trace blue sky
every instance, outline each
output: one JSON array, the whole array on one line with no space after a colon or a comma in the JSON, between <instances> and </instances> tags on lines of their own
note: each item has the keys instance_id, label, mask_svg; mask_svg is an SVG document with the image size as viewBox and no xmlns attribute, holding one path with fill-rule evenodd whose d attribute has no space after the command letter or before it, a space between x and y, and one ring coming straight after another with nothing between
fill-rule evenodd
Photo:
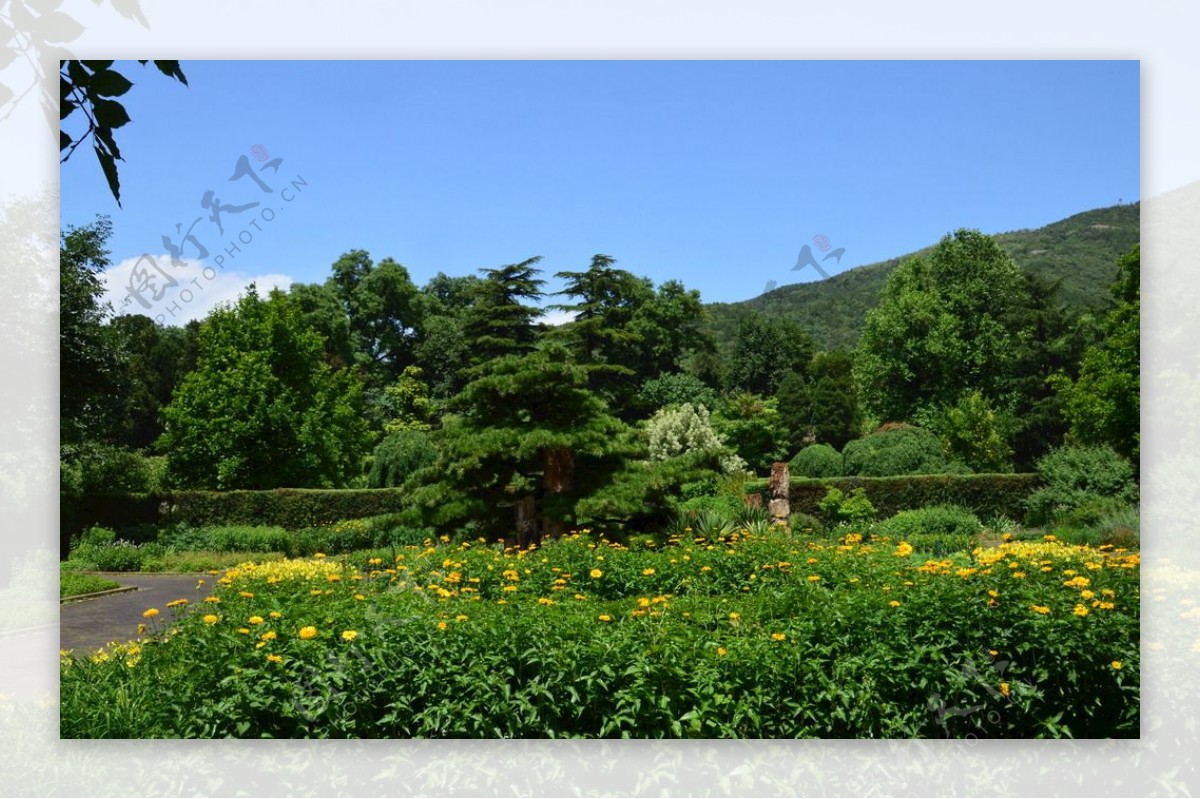
<instances>
[{"instance_id":1,"label":"blue sky","mask_svg":"<svg viewBox=\"0 0 1200 799\"><path fill-rule=\"evenodd\" d=\"M84 225L101 212L113 218L113 304L119 304L130 266L145 252L170 269L161 238L183 224L209 252L206 264L193 261L198 249L184 245L185 273L217 272L169 322L202 315L214 301L233 298L251 278L265 285L324 281L335 258L351 248L398 260L420 285L440 271L457 276L539 255L552 291L555 271L584 269L595 252L613 255L622 267L655 280L680 279L710 302L756 297L770 280L782 285L819 278L814 269L792 270L801 247L822 234L844 257L823 263L829 273L911 252L962 226L994 233L1043 225L1085 210L1139 199L1139 64L1125 62L680 62L240 62L184 61L189 88L130 61L119 66L136 84L122 100L134 121L118 131L123 207L116 207L92 154L82 149L61 169L62 222ZM257 173L273 191L265 194L249 177L229 181L241 156L256 170L277 157L279 170ZM260 205L222 213L223 235L200 203L209 189L225 206ZM213 259L236 244L218 266Z\"/></svg>"}]
</instances>

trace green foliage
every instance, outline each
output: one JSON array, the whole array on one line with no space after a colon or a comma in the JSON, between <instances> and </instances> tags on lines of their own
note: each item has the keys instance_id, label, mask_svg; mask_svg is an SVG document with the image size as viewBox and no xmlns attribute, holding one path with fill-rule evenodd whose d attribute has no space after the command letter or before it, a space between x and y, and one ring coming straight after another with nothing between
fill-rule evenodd
<instances>
[{"instance_id":1,"label":"green foliage","mask_svg":"<svg viewBox=\"0 0 1200 799\"><path fill-rule=\"evenodd\" d=\"M1120 260L1118 279L1110 289L1116 304L1103 321L1104 339L1084 352L1076 381L1063 374L1056 376L1054 383L1065 404L1065 413L1070 422L1072 440L1081 444L1108 445L1134 463L1138 462L1140 426L1140 245Z\"/></svg>"},{"instance_id":2,"label":"green foliage","mask_svg":"<svg viewBox=\"0 0 1200 799\"><path fill-rule=\"evenodd\" d=\"M729 396L719 403L716 411L711 418L713 428L721 440L728 446L753 470L760 472L769 471L772 464L785 458L787 450L776 401L745 392Z\"/></svg>"},{"instance_id":3,"label":"green foliage","mask_svg":"<svg viewBox=\"0 0 1200 799\"><path fill-rule=\"evenodd\" d=\"M118 582L98 575L84 574L69 570L61 570L59 580L59 588L60 598L65 598L114 589L121 586Z\"/></svg>"},{"instance_id":4,"label":"green foliage","mask_svg":"<svg viewBox=\"0 0 1200 799\"><path fill-rule=\"evenodd\" d=\"M168 454L171 478L184 487L213 488L332 487L342 485L357 474L369 440L362 416L361 384L350 371L333 371L323 359L324 348L320 335L305 325L296 307L277 291L262 301L252 287L234 306L214 310L201 327L197 368L182 380L164 414L168 425L162 444Z\"/></svg>"},{"instance_id":5,"label":"green foliage","mask_svg":"<svg viewBox=\"0 0 1200 799\"><path fill-rule=\"evenodd\" d=\"M976 231L960 230L944 238L927 256L911 258L890 275L878 306L868 313L854 366L854 376L867 410L880 418L905 421L953 404L964 392L977 391L992 402L1004 397L1016 372L1014 355L1018 344L1032 336L1024 320L1013 312L1025 302L1025 284L1015 263L993 239Z\"/></svg>"},{"instance_id":6,"label":"green foliage","mask_svg":"<svg viewBox=\"0 0 1200 799\"><path fill-rule=\"evenodd\" d=\"M102 444L85 444L78 446L64 446L61 467L62 491L73 494L108 492L144 493L163 490L165 475L165 465L162 458L148 457L140 453Z\"/></svg>"},{"instance_id":7,"label":"green foliage","mask_svg":"<svg viewBox=\"0 0 1200 799\"><path fill-rule=\"evenodd\" d=\"M496 269L480 269L485 278L474 288L472 303L465 314L463 332L473 365L486 364L489 360L527 353L534 347L536 332L533 322L542 313L538 307L522 304L522 300L536 301L542 297L541 286L546 282L535 277L541 272L532 265L540 261L540 257L534 257L520 263L507 265Z\"/></svg>"},{"instance_id":8,"label":"green foliage","mask_svg":"<svg viewBox=\"0 0 1200 799\"><path fill-rule=\"evenodd\" d=\"M635 405L646 412L651 413L672 405L690 404L704 407L711 411L717 407L717 397L715 392L700 379L690 374L674 372L660 375L645 381L635 398Z\"/></svg>"},{"instance_id":9,"label":"green foliage","mask_svg":"<svg viewBox=\"0 0 1200 799\"><path fill-rule=\"evenodd\" d=\"M819 517L806 513L798 512L794 512L790 514L788 521L789 526L793 534L803 534L807 535L816 534L822 534L825 530L825 525Z\"/></svg>"},{"instance_id":10,"label":"green foliage","mask_svg":"<svg viewBox=\"0 0 1200 799\"><path fill-rule=\"evenodd\" d=\"M415 429L391 433L375 450L368 478L368 485L372 488L398 488L410 475L434 463L437 457L437 451L432 442L428 433Z\"/></svg>"},{"instance_id":11,"label":"green foliage","mask_svg":"<svg viewBox=\"0 0 1200 799\"><path fill-rule=\"evenodd\" d=\"M793 457L789 465L791 474L800 477L820 478L827 477L838 477L843 475L843 457L838 451L828 444L814 444L804 448Z\"/></svg>"},{"instance_id":12,"label":"green foliage","mask_svg":"<svg viewBox=\"0 0 1200 799\"><path fill-rule=\"evenodd\" d=\"M427 524L451 529L471 520L509 527L514 521L512 508L528 496L534 497L535 518L543 527L570 524L574 518L574 504L597 486L616 465L611 459L618 448L623 425L610 415L603 401L588 389L588 370L574 363L563 345L550 342L529 353L498 358L476 369L477 376L450 405L456 417L445 419L436 441L440 456L434 465L412 476L413 502Z\"/></svg>"},{"instance_id":13,"label":"green foliage","mask_svg":"<svg viewBox=\"0 0 1200 799\"><path fill-rule=\"evenodd\" d=\"M731 351L727 359L726 387L733 390L773 396L789 373L804 373L813 355L814 347L811 337L798 324L786 320L772 319L752 314L740 318Z\"/></svg>"},{"instance_id":14,"label":"green foliage","mask_svg":"<svg viewBox=\"0 0 1200 799\"><path fill-rule=\"evenodd\" d=\"M979 518L971 511L955 506L940 505L903 511L876 525L872 534L906 541L919 551L927 552L940 557L953 552L970 551L981 528Z\"/></svg>"},{"instance_id":15,"label":"green foliage","mask_svg":"<svg viewBox=\"0 0 1200 799\"><path fill-rule=\"evenodd\" d=\"M384 423L383 427L385 434L389 435L403 431L429 431L436 416L436 408L429 396L429 386L423 380L424 371L419 367L410 366L405 368L399 380L383 389L388 418Z\"/></svg>"},{"instance_id":16,"label":"green foliage","mask_svg":"<svg viewBox=\"0 0 1200 799\"><path fill-rule=\"evenodd\" d=\"M575 298L577 303L551 306L555 309L573 313L572 321L555 329L555 334L568 342L578 362L589 366L590 387L615 408L621 408L629 403L635 390L638 364L635 355L641 342L641 336L631 328L632 321L640 308L654 297L651 281L614 267L615 258L598 253L593 258L590 268L584 272L557 272L556 277L566 281L566 286L559 294Z\"/></svg>"},{"instance_id":17,"label":"green foliage","mask_svg":"<svg viewBox=\"0 0 1200 799\"><path fill-rule=\"evenodd\" d=\"M817 506L825 518L834 524L862 525L876 515L876 509L868 497L865 489L861 487L852 489L848 495L844 493L838 487L831 487Z\"/></svg>"},{"instance_id":18,"label":"green foliage","mask_svg":"<svg viewBox=\"0 0 1200 799\"><path fill-rule=\"evenodd\" d=\"M123 159L112 132L130 122L130 117L120 102L112 98L123 96L134 85L126 76L112 69L113 61L96 61L62 60L60 64L60 125L78 110L86 125L84 131L73 136L60 127L60 162L65 163L77 148L89 139L114 199L120 204L120 188L116 161ZM163 74L187 86L187 80L177 61L155 60L154 65ZM138 60L144 66L148 61Z\"/></svg>"},{"instance_id":19,"label":"green foliage","mask_svg":"<svg viewBox=\"0 0 1200 799\"><path fill-rule=\"evenodd\" d=\"M786 434L788 447L793 451L813 442L825 443L839 449L857 435L862 421L852 374L852 358L845 352L820 353L814 357L805 374L793 373L783 380L778 390L778 404L781 424Z\"/></svg>"},{"instance_id":20,"label":"green foliage","mask_svg":"<svg viewBox=\"0 0 1200 799\"><path fill-rule=\"evenodd\" d=\"M944 451L952 458L979 472L1000 473L1013 471L1011 440L1018 427L1018 422L1010 412L996 407L977 390L961 396L957 403L940 411L929 421L929 427L941 436Z\"/></svg>"},{"instance_id":21,"label":"green foliage","mask_svg":"<svg viewBox=\"0 0 1200 799\"><path fill-rule=\"evenodd\" d=\"M855 477L815 479L793 477L789 490L792 513L817 513L819 503L832 486L849 493L856 488L862 488L881 516L890 516L900 511L935 505L957 505L971 510L981 518L1004 516L1019 518L1024 516L1028 497L1042 483L1038 474L972 475L922 475L876 478L859 478ZM749 493L763 494L767 487L767 480L755 480L747 483L745 490Z\"/></svg>"},{"instance_id":22,"label":"green foliage","mask_svg":"<svg viewBox=\"0 0 1200 799\"><path fill-rule=\"evenodd\" d=\"M1053 451L1038 461L1038 471L1045 485L1030 496L1027 503L1030 524L1044 524L1065 513L1079 509L1099 500L1114 500L1128 505L1138 496L1132 466L1109 446L1092 447L1064 447Z\"/></svg>"},{"instance_id":23,"label":"green foliage","mask_svg":"<svg viewBox=\"0 0 1200 799\"><path fill-rule=\"evenodd\" d=\"M108 243L113 228L107 217L102 216L86 227L69 227L60 236L59 364L60 368L60 443L64 445L110 440L120 430L118 415L124 404L125 386L122 377L128 358L119 336L104 323L112 308L100 300L105 292L99 276L111 266Z\"/></svg>"},{"instance_id":24,"label":"green foliage","mask_svg":"<svg viewBox=\"0 0 1200 799\"><path fill-rule=\"evenodd\" d=\"M918 557L898 557L888 545L806 548L788 533L772 533L709 544L621 545L603 538L567 537L521 553L476 544L401 549L405 574L382 575L367 557L276 563L245 569L214 589L221 603L162 609L141 645L63 659L60 671L61 737L162 738L467 738L597 737L676 738L1134 737L1138 734L1139 614L1137 570L1124 558L1047 543L1036 554L1054 567L1014 581L1003 567L958 576L953 567L928 568ZM1113 605L1076 616L1080 591L1062 584L1067 569L1089 574L1091 590L1113 595ZM992 564L1021 549L1005 547L980 552ZM1105 561L1102 570L1085 570L1089 559Z\"/></svg>"},{"instance_id":25,"label":"green foliage","mask_svg":"<svg viewBox=\"0 0 1200 799\"><path fill-rule=\"evenodd\" d=\"M940 439L931 431L907 425L890 425L865 437L848 443L842 452L845 474L877 477L919 474L936 474L961 471L961 467L952 467L945 457Z\"/></svg>"}]
</instances>

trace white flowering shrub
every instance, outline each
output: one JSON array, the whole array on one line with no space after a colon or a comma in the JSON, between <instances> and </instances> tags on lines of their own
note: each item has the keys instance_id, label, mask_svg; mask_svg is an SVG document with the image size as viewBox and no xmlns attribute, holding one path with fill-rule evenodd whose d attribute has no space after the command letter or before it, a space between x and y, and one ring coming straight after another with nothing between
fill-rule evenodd
<instances>
[{"instance_id":1,"label":"white flowering shrub","mask_svg":"<svg viewBox=\"0 0 1200 799\"><path fill-rule=\"evenodd\" d=\"M661 461L692 452L718 452L722 470L727 473L744 471L747 465L741 458L727 448L721 437L711 426L709 412L705 407L686 403L661 409L647 422L646 431L651 459Z\"/></svg>"}]
</instances>

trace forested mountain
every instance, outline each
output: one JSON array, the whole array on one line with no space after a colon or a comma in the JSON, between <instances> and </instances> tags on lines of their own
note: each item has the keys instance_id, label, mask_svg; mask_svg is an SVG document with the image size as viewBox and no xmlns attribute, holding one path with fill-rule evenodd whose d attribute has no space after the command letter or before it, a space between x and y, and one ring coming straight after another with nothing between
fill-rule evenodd
<instances>
[{"instance_id":1,"label":"forested mountain","mask_svg":"<svg viewBox=\"0 0 1200 799\"><path fill-rule=\"evenodd\" d=\"M1078 308L1106 304L1109 286L1116 276L1118 260L1140 239L1140 203L1131 203L1087 211L1035 230L1022 230L995 235L995 239L1019 266L1051 284L1059 280L1059 299L1065 305ZM707 303L707 329L723 352L731 346L741 318L752 312L795 321L811 334L821 349L853 348L857 343L867 311L876 305L888 275L908 257L929 253L935 243L917 252L848 270L827 280L783 286L752 299L735 303Z\"/></svg>"}]
</instances>

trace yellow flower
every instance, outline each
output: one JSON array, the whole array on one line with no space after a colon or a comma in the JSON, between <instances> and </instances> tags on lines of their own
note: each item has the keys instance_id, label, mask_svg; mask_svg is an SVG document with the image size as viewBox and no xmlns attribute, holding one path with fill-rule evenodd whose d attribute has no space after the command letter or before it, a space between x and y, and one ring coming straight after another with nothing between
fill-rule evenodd
<instances>
[{"instance_id":1,"label":"yellow flower","mask_svg":"<svg viewBox=\"0 0 1200 799\"><path fill-rule=\"evenodd\" d=\"M464 614L458 614L455 618L455 622L460 622L467 621L469 617Z\"/></svg>"},{"instance_id":2,"label":"yellow flower","mask_svg":"<svg viewBox=\"0 0 1200 799\"><path fill-rule=\"evenodd\" d=\"M264 619L260 616L254 615L256 616L252 616L248 619L248 623L252 625L258 625L264 623Z\"/></svg>"},{"instance_id":3,"label":"yellow flower","mask_svg":"<svg viewBox=\"0 0 1200 799\"><path fill-rule=\"evenodd\" d=\"M822 579L819 575L809 575L806 579L811 582L816 582Z\"/></svg>"},{"instance_id":4,"label":"yellow flower","mask_svg":"<svg viewBox=\"0 0 1200 799\"><path fill-rule=\"evenodd\" d=\"M184 598L180 598L166 603L166 607L171 608L189 604L189 600Z\"/></svg>"},{"instance_id":5,"label":"yellow flower","mask_svg":"<svg viewBox=\"0 0 1200 799\"><path fill-rule=\"evenodd\" d=\"M148 618L152 618L159 615L159 611L155 608L151 608L143 612L143 617Z\"/></svg>"},{"instance_id":6,"label":"yellow flower","mask_svg":"<svg viewBox=\"0 0 1200 799\"><path fill-rule=\"evenodd\" d=\"M999 689L1002 695L1006 697L1010 695L1010 687L1009 683L1005 682L1001 682L999 685Z\"/></svg>"},{"instance_id":7,"label":"yellow flower","mask_svg":"<svg viewBox=\"0 0 1200 799\"><path fill-rule=\"evenodd\" d=\"M782 633L776 632L771 635L772 639L776 641L782 641L786 640L786 635Z\"/></svg>"},{"instance_id":8,"label":"yellow flower","mask_svg":"<svg viewBox=\"0 0 1200 799\"><path fill-rule=\"evenodd\" d=\"M361 594L355 594L353 599L361 601L365 600L365 596Z\"/></svg>"},{"instance_id":9,"label":"yellow flower","mask_svg":"<svg viewBox=\"0 0 1200 799\"><path fill-rule=\"evenodd\" d=\"M900 557L906 557L912 554L913 548L907 541L901 541L898 545L894 553L895 556Z\"/></svg>"},{"instance_id":10,"label":"yellow flower","mask_svg":"<svg viewBox=\"0 0 1200 799\"><path fill-rule=\"evenodd\" d=\"M448 625L446 622L442 621L437 624L437 628L440 630L443 630L447 629Z\"/></svg>"},{"instance_id":11,"label":"yellow flower","mask_svg":"<svg viewBox=\"0 0 1200 799\"><path fill-rule=\"evenodd\" d=\"M346 641L352 641L358 637L358 632L353 630L346 630L341 633L341 638Z\"/></svg>"},{"instance_id":12,"label":"yellow flower","mask_svg":"<svg viewBox=\"0 0 1200 799\"><path fill-rule=\"evenodd\" d=\"M283 657L279 655L275 654L267 654L266 658L268 662L277 663L283 663Z\"/></svg>"},{"instance_id":13,"label":"yellow flower","mask_svg":"<svg viewBox=\"0 0 1200 799\"><path fill-rule=\"evenodd\" d=\"M727 655L728 651L725 647L718 647L716 651L719 657L723 657Z\"/></svg>"},{"instance_id":14,"label":"yellow flower","mask_svg":"<svg viewBox=\"0 0 1200 799\"><path fill-rule=\"evenodd\" d=\"M650 576L656 573L654 568L647 568L642 571L642 576Z\"/></svg>"},{"instance_id":15,"label":"yellow flower","mask_svg":"<svg viewBox=\"0 0 1200 799\"><path fill-rule=\"evenodd\" d=\"M1082 617L1087 616L1089 612L1088 608L1081 604L1077 604L1074 608L1073 613L1077 616Z\"/></svg>"},{"instance_id":16,"label":"yellow flower","mask_svg":"<svg viewBox=\"0 0 1200 799\"><path fill-rule=\"evenodd\" d=\"M612 622L612 617L608 614L601 614L596 618L603 622Z\"/></svg>"},{"instance_id":17,"label":"yellow flower","mask_svg":"<svg viewBox=\"0 0 1200 799\"><path fill-rule=\"evenodd\" d=\"M314 638L317 636L318 632L315 626L309 626L301 627L298 633L300 638L306 640Z\"/></svg>"},{"instance_id":18,"label":"yellow flower","mask_svg":"<svg viewBox=\"0 0 1200 799\"><path fill-rule=\"evenodd\" d=\"M283 614L278 611L270 611L268 615L272 618L281 618Z\"/></svg>"},{"instance_id":19,"label":"yellow flower","mask_svg":"<svg viewBox=\"0 0 1200 799\"><path fill-rule=\"evenodd\" d=\"M219 603L221 602L220 598L216 596L210 595L203 600L207 603Z\"/></svg>"},{"instance_id":20,"label":"yellow flower","mask_svg":"<svg viewBox=\"0 0 1200 799\"><path fill-rule=\"evenodd\" d=\"M249 629L244 627L242 627L237 629L238 634L249 634Z\"/></svg>"},{"instance_id":21,"label":"yellow flower","mask_svg":"<svg viewBox=\"0 0 1200 799\"><path fill-rule=\"evenodd\" d=\"M244 598L253 598L254 594L250 592L245 591L241 591L238 595Z\"/></svg>"},{"instance_id":22,"label":"yellow flower","mask_svg":"<svg viewBox=\"0 0 1200 799\"><path fill-rule=\"evenodd\" d=\"M600 578L603 574L602 569L594 568L589 572L589 576L594 579Z\"/></svg>"},{"instance_id":23,"label":"yellow flower","mask_svg":"<svg viewBox=\"0 0 1200 799\"><path fill-rule=\"evenodd\" d=\"M322 559L326 557L326 554L321 552L317 552L313 554L313 558L316 559Z\"/></svg>"},{"instance_id":24,"label":"yellow flower","mask_svg":"<svg viewBox=\"0 0 1200 799\"><path fill-rule=\"evenodd\" d=\"M208 614L203 617L203 622L210 625L215 624L219 621L219 617L213 614Z\"/></svg>"},{"instance_id":25,"label":"yellow flower","mask_svg":"<svg viewBox=\"0 0 1200 799\"><path fill-rule=\"evenodd\" d=\"M998 597L998 593L997 591L993 589L988 589L987 593L989 597L994 598Z\"/></svg>"},{"instance_id":26,"label":"yellow flower","mask_svg":"<svg viewBox=\"0 0 1200 799\"><path fill-rule=\"evenodd\" d=\"M260 636L260 639L264 641L274 640L278 637L276 631L267 631Z\"/></svg>"},{"instance_id":27,"label":"yellow flower","mask_svg":"<svg viewBox=\"0 0 1200 799\"><path fill-rule=\"evenodd\" d=\"M999 655L998 651L993 649L989 649L988 651L990 656L995 657Z\"/></svg>"},{"instance_id":28,"label":"yellow flower","mask_svg":"<svg viewBox=\"0 0 1200 799\"><path fill-rule=\"evenodd\" d=\"M902 603L896 600L893 600L889 602L889 606L894 608L896 607L900 607Z\"/></svg>"},{"instance_id":29,"label":"yellow flower","mask_svg":"<svg viewBox=\"0 0 1200 799\"><path fill-rule=\"evenodd\" d=\"M543 597L539 597L537 601L538 605L551 605L555 604L554 600L547 598Z\"/></svg>"},{"instance_id":30,"label":"yellow flower","mask_svg":"<svg viewBox=\"0 0 1200 799\"><path fill-rule=\"evenodd\" d=\"M1050 613L1050 609L1048 606L1036 605L1031 605L1030 608L1033 611L1042 615L1046 615Z\"/></svg>"},{"instance_id":31,"label":"yellow flower","mask_svg":"<svg viewBox=\"0 0 1200 799\"><path fill-rule=\"evenodd\" d=\"M1110 666L1115 670L1120 670L1122 667L1122 662L1118 660L1113 660Z\"/></svg>"},{"instance_id":32,"label":"yellow flower","mask_svg":"<svg viewBox=\"0 0 1200 799\"><path fill-rule=\"evenodd\" d=\"M738 621L741 617L741 614L736 611L729 613L729 619L734 622Z\"/></svg>"}]
</instances>

